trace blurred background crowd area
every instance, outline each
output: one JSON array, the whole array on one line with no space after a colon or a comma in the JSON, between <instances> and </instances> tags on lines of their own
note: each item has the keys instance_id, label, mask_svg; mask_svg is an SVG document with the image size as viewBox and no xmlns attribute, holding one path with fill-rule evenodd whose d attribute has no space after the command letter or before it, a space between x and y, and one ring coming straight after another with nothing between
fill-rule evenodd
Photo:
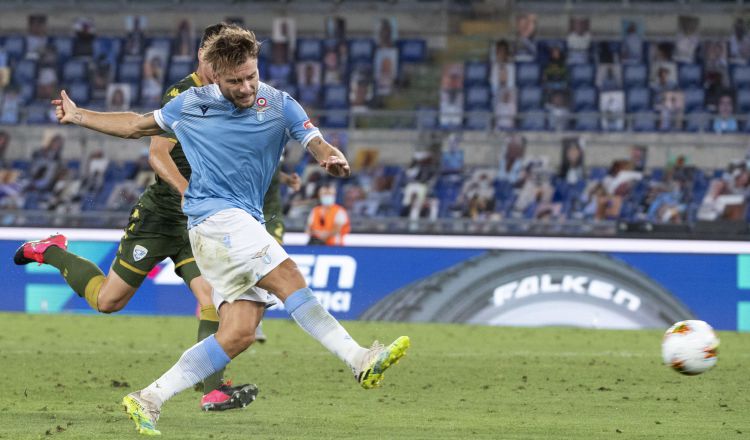
<instances>
[{"instance_id":1,"label":"blurred background crowd area","mask_svg":"<svg viewBox=\"0 0 750 440\"><path fill-rule=\"evenodd\" d=\"M0 9L0 225L121 227L127 212L154 176L148 163L147 142L120 141L56 125L49 101L64 88L79 105L104 111L158 109L166 87L194 71L201 29L218 21L233 22L254 30L263 43L259 61L261 79L295 96L331 142L346 152L355 168L353 178L337 181L339 202L348 209L355 232L616 234L625 231L684 233L743 233L747 226L750 161L746 133L750 133L750 36L744 2L663 1L659 2L609 1L408 1L218 2L210 8L197 2L96 2L74 1L9 2ZM302 149L290 144L281 167L304 178L301 191L282 190L289 229L300 230L316 199L316 189L328 180ZM52 3L73 6L58 14L47 13Z\"/></svg>"}]
</instances>

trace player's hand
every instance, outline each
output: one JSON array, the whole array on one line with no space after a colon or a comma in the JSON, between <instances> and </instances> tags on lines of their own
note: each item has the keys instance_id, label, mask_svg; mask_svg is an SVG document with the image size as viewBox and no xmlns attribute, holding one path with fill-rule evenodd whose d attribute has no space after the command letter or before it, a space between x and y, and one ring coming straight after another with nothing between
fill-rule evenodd
<instances>
[{"instance_id":1,"label":"player's hand","mask_svg":"<svg viewBox=\"0 0 750 440\"><path fill-rule=\"evenodd\" d=\"M302 181L300 176L296 173L292 173L289 177L286 183L289 188L296 192L300 190L302 185Z\"/></svg>"},{"instance_id":2,"label":"player's hand","mask_svg":"<svg viewBox=\"0 0 750 440\"><path fill-rule=\"evenodd\" d=\"M320 162L320 166L326 170L329 174L338 177L348 177L351 173L349 165L347 161L337 156L330 156L325 160Z\"/></svg>"},{"instance_id":3,"label":"player's hand","mask_svg":"<svg viewBox=\"0 0 750 440\"><path fill-rule=\"evenodd\" d=\"M51 100L51 104L55 106L55 114L59 122L63 124L68 124L78 122L73 119L76 115L77 106L68 96L64 89L61 93L60 99ZM80 119L80 114L77 115Z\"/></svg>"}]
</instances>

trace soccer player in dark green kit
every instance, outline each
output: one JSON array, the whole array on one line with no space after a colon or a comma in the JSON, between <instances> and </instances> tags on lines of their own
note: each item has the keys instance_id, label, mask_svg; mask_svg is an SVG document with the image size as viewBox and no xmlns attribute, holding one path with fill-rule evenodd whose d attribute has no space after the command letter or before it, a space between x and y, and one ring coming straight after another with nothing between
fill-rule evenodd
<instances>
[{"instance_id":1,"label":"soccer player in dark green kit","mask_svg":"<svg viewBox=\"0 0 750 440\"><path fill-rule=\"evenodd\" d=\"M181 208L182 194L186 189L191 170L180 145L174 136L166 135L151 137L149 162L157 175L156 182L147 188L133 208L114 261L107 276L93 263L67 251L67 239L59 234L43 240L25 243L17 251L14 260L18 265L33 262L49 264L57 268L74 291L86 300L93 309L103 313L113 313L125 307L152 268L166 258L171 258L175 265L175 271L191 289L200 304L199 341L217 332L219 319L211 297L212 288L201 275L192 253L187 230L187 219ZM222 371L204 379L201 406L206 411L244 407L255 399L258 389L253 385L232 386L230 382L224 382ZM210 69L199 60L197 71L168 88L163 98L162 106L191 87L209 83ZM280 239L283 232L283 223L278 227L281 220L279 187L277 183L274 194L266 194L266 200L278 198L279 204L269 203L269 218L276 222L272 226L280 232L272 235ZM205 28L200 47L207 38L219 33L226 25L220 23ZM299 177L277 172L276 178L299 188Z\"/></svg>"}]
</instances>

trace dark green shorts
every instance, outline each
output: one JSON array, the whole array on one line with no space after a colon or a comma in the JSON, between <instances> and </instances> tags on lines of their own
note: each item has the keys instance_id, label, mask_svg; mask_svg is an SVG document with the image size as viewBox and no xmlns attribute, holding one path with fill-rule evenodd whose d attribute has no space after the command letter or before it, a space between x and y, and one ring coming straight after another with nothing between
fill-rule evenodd
<instances>
[{"instance_id":1,"label":"dark green shorts","mask_svg":"<svg viewBox=\"0 0 750 440\"><path fill-rule=\"evenodd\" d=\"M131 211L129 222L122 237L112 269L126 282L133 287L138 287L153 268L166 258L171 258L175 265L175 271L185 282L188 286L193 279L201 275L193 255L187 229L184 224L172 223L165 222L163 218L137 204Z\"/></svg>"}]
</instances>

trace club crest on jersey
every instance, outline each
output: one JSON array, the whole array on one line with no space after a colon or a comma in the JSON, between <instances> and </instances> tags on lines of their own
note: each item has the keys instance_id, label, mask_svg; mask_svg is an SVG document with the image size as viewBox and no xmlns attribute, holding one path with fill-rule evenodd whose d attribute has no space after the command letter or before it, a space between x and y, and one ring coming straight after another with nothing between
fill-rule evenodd
<instances>
[{"instance_id":1,"label":"club crest on jersey","mask_svg":"<svg viewBox=\"0 0 750 440\"><path fill-rule=\"evenodd\" d=\"M259 122L263 122L265 119L265 113L264 113L267 108L268 103L266 98L261 97L256 100L256 117Z\"/></svg>"},{"instance_id":2,"label":"club crest on jersey","mask_svg":"<svg viewBox=\"0 0 750 440\"><path fill-rule=\"evenodd\" d=\"M136 245L133 251L133 258L136 262L141 260L147 255L148 251L149 250L140 245Z\"/></svg>"}]
</instances>

